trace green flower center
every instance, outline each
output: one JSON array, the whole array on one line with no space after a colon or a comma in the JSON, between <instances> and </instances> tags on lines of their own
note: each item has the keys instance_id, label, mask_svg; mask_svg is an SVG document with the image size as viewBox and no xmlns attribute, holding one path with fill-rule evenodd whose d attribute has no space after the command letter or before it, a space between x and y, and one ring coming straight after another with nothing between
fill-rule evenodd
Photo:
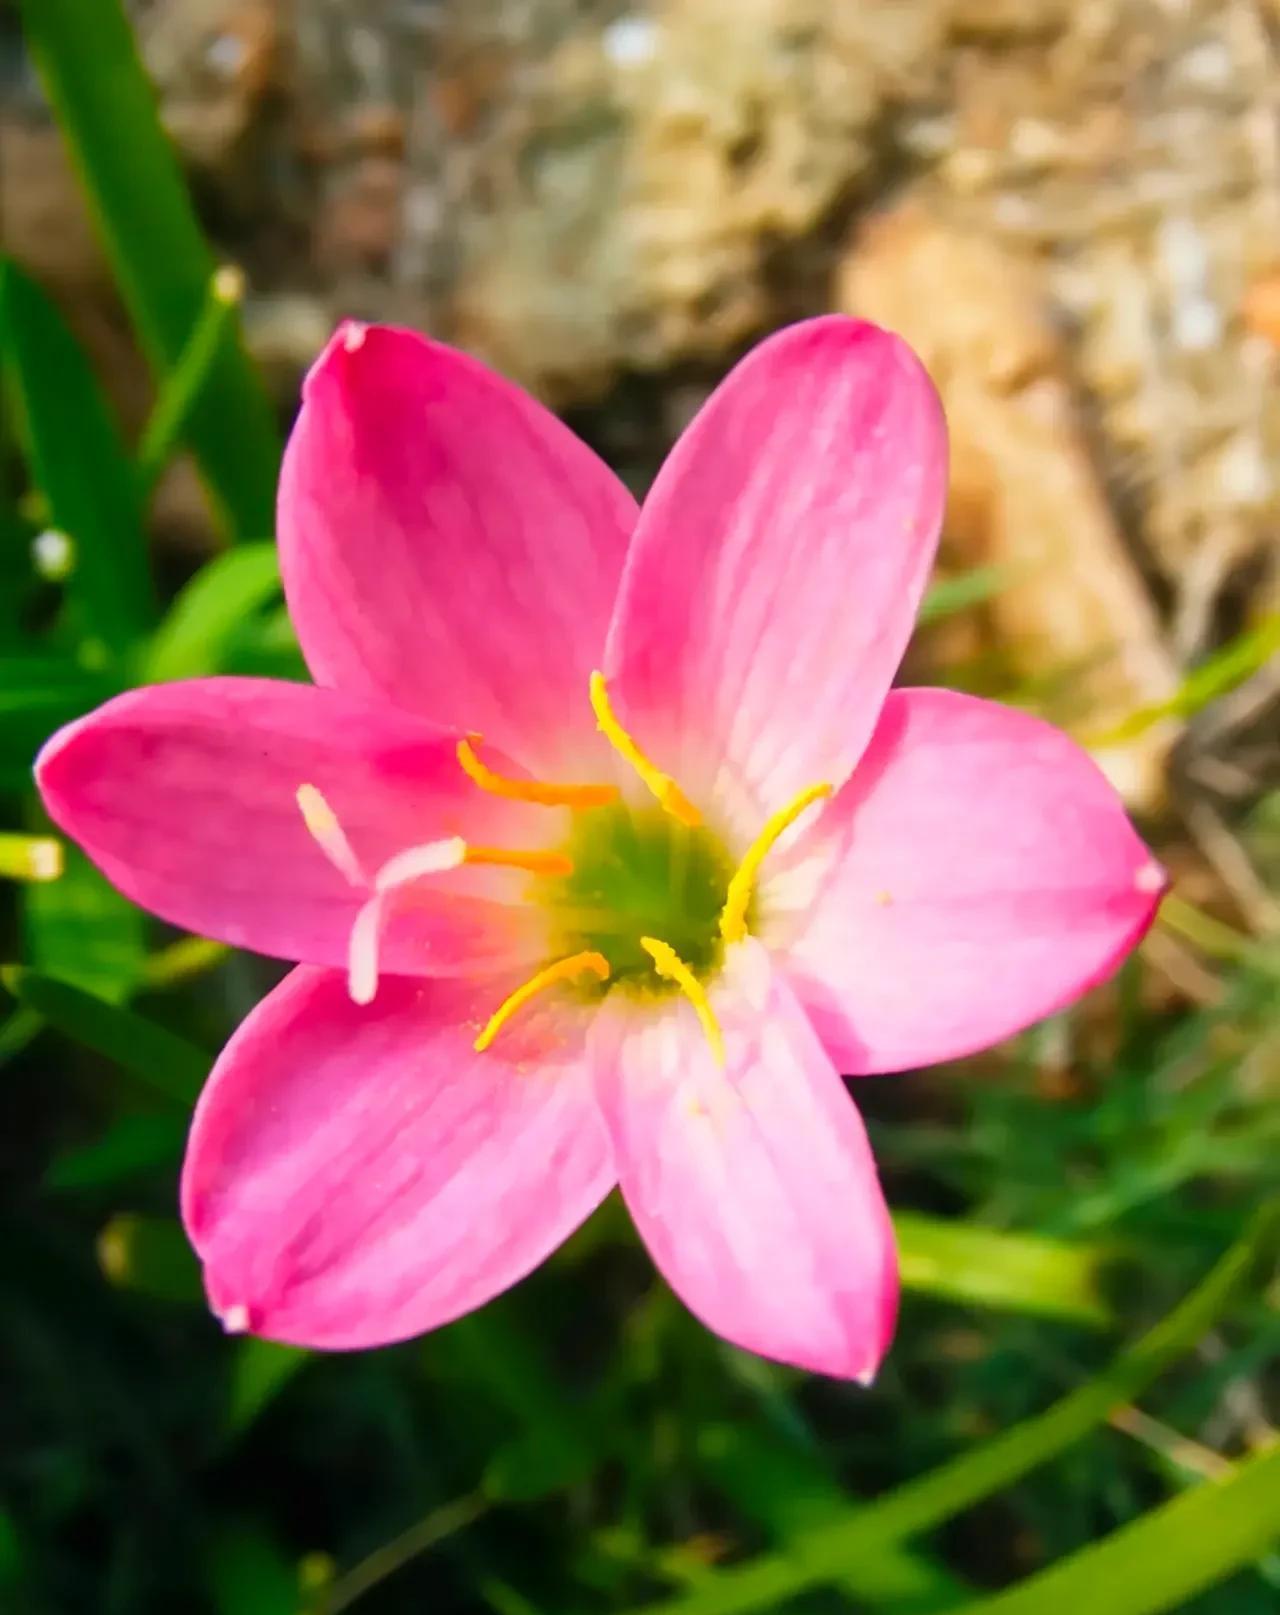
<instances>
[{"instance_id":1,"label":"green flower center","mask_svg":"<svg viewBox=\"0 0 1280 1615\"><path fill-rule=\"evenodd\" d=\"M698 979L705 980L719 968L724 953L719 920L735 865L720 839L703 825L690 829L659 807L638 808L618 803L575 814L572 833L563 848L573 863L572 875L537 880L532 896L552 914L552 958L597 951L610 965L609 981L583 980L582 991L595 998L621 983L649 992L680 990L655 973L654 960L641 944L643 937L656 937L668 944Z\"/></svg>"}]
</instances>

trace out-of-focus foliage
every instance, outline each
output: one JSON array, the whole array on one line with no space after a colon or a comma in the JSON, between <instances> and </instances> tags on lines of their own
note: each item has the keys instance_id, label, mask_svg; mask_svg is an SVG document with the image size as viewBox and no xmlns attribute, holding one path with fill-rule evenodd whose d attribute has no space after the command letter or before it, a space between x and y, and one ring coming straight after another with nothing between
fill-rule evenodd
<instances>
[{"instance_id":1,"label":"out-of-focus foliage","mask_svg":"<svg viewBox=\"0 0 1280 1615\"><path fill-rule=\"evenodd\" d=\"M196 1266L176 1221L176 1180L188 1113L213 1052L275 977L266 963L163 932L68 849L59 878L5 884L0 1130L5 1159L0 1217L0 1607L17 1615L288 1615L345 1609L576 1615L641 1608L704 1615L779 1607L914 1612L1266 1615L1280 1597L1280 1470L1267 1404L1280 1337L1275 1272L1279 1142L1280 963L1273 944L1205 915L1186 896L1113 988L1014 1045L935 1076L858 1084L898 1219L906 1294L898 1343L874 1390L818 1382L730 1350L688 1318L650 1270L615 1201L520 1289L432 1337L374 1354L326 1357L221 1334L203 1307ZM235 280L219 279L158 124L116 0L23 0L31 45L158 384L150 426L131 443L50 297L12 263L0 278L5 470L0 526L0 768L7 875L28 873L30 838L45 835L28 779L34 750L55 727L131 684L238 670L303 678L266 532L278 441L258 383L236 339ZM243 542L177 577L149 561L149 503L162 465L185 444L197 458L219 522ZM1257 671L1276 644L1268 616L1185 677L1167 712L1194 714ZM925 617L934 623L1001 594L1003 573L983 567L937 585ZM1132 733L1162 714L1134 712Z\"/></svg>"}]
</instances>

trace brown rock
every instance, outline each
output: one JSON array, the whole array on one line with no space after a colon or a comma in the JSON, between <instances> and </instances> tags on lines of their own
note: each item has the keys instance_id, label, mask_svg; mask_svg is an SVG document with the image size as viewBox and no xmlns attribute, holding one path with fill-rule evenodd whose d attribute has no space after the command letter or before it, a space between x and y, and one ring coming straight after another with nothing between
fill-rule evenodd
<instances>
[{"instance_id":1,"label":"brown rock","mask_svg":"<svg viewBox=\"0 0 1280 1615\"><path fill-rule=\"evenodd\" d=\"M996 566L1009 578L987 609L1018 677L1047 690L1057 681L1070 691L1070 704L1048 698L1048 712L1088 742L1140 709L1167 700L1177 685L1176 671L1163 645L1153 608L1098 484L1075 409L1061 345L1044 317L1034 279L1022 261L990 240L956 228L922 206L909 205L878 219L854 240L840 270L836 293L838 306L896 329L915 347L935 378L947 409L953 448L951 503L945 546L951 558L964 567ZM1128 742L1095 745L1096 757L1132 806L1149 811L1162 797L1166 757L1177 726L1162 720Z\"/></svg>"}]
</instances>

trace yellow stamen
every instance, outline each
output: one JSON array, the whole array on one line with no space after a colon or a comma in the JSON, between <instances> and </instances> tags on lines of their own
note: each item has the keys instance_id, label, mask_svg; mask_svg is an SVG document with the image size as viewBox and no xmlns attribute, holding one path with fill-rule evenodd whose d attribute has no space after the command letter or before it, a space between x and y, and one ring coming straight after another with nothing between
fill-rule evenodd
<instances>
[{"instance_id":1,"label":"yellow stamen","mask_svg":"<svg viewBox=\"0 0 1280 1615\"><path fill-rule=\"evenodd\" d=\"M472 1046L478 1053L487 1050L499 1032L518 1010L545 988L587 973L594 974L600 982L607 980L610 974L610 966L602 954L594 951L584 951L551 963L509 995L493 1014Z\"/></svg>"},{"instance_id":2,"label":"yellow stamen","mask_svg":"<svg viewBox=\"0 0 1280 1615\"><path fill-rule=\"evenodd\" d=\"M528 779L518 779L499 774L487 767L478 757L471 740L465 739L458 742L456 750L459 763L465 773L480 789L504 798L549 806L563 806L573 809L586 809L608 805L616 800L619 794L617 787L609 784L557 784Z\"/></svg>"},{"instance_id":3,"label":"yellow stamen","mask_svg":"<svg viewBox=\"0 0 1280 1615\"><path fill-rule=\"evenodd\" d=\"M737 942L747 935L746 916L758 872L763 861L777 840L804 811L815 802L831 795L833 788L828 782L807 787L789 804L771 815L745 855L730 881L719 921L720 934L726 942Z\"/></svg>"},{"instance_id":4,"label":"yellow stamen","mask_svg":"<svg viewBox=\"0 0 1280 1615\"><path fill-rule=\"evenodd\" d=\"M689 828L697 827L701 822L701 815L672 778L654 765L619 722L610 704L605 679L598 670L591 674L589 686L590 700L599 728L614 748L634 770L665 811Z\"/></svg>"},{"instance_id":5,"label":"yellow stamen","mask_svg":"<svg viewBox=\"0 0 1280 1615\"><path fill-rule=\"evenodd\" d=\"M658 975L676 984L690 1001L700 1022L717 1065L723 1067L725 1063L724 1043L720 1026L702 985L687 965L665 941L645 936L640 938L640 944L653 960Z\"/></svg>"},{"instance_id":6,"label":"yellow stamen","mask_svg":"<svg viewBox=\"0 0 1280 1615\"><path fill-rule=\"evenodd\" d=\"M362 884L364 877L358 860L336 816L319 790L311 784L305 783L297 787L296 798L306 828L333 865L354 885Z\"/></svg>"},{"instance_id":7,"label":"yellow stamen","mask_svg":"<svg viewBox=\"0 0 1280 1615\"><path fill-rule=\"evenodd\" d=\"M464 860L466 864L491 865L526 870L537 875L548 876L567 876L573 873L573 861L562 852L512 849L467 844Z\"/></svg>"}]
</instances>

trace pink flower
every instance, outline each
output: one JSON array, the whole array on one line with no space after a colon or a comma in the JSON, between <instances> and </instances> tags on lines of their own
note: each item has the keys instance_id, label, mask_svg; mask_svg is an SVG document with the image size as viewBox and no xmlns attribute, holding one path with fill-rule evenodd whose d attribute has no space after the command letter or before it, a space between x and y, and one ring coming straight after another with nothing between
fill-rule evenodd
<instances>
[{"instance_id":1,"label":"pink flower","mask_svg":"<svg viewBox=\"0 0 1280 1615\"><path fill-rule=\"evenodd\" d=\"M183 1214L224 1325L318 1347L363 1347L421 1333L478 1306L542 1262L618 1182L638 1229L674 1290L709 1327L750 1350L825 1373L869 1379L888 1347L898 1300L893 1235L864 1130L839 1075L889 1071L973 1052L1062 1007L1112 971L1149 925L1164 881L1098 770L1071 741L1032 716L940 689L890 689L933 558L946 487L945 428L932 384L899 339L848 318L795 325L761 345L711 397L662 470L642 511L607 468L554 417L470 358L400 329L343 327L311 374L282 475L279 537L288 603L317 686L218 678L130 692L56 735L37 763L48 811L127 895L179 926L302 963L250 1016L223 1052L196 1112L183 1179Z\"/></svg>"}]
</instances>

